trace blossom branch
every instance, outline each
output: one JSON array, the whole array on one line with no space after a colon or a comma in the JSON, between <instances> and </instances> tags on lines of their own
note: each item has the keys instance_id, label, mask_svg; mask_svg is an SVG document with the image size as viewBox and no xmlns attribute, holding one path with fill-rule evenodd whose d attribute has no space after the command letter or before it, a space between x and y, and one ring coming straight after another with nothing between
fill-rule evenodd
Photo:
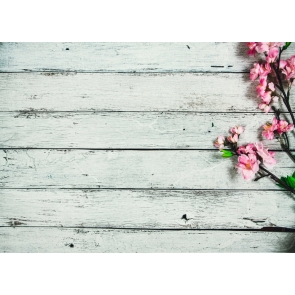
<instances>
[{"instance_id":1,"label":"blossom branch","mask_svg":"<svg viewBox=\"0 0 295 295\"><path fill-rule=\"evenodd\" d=\"M295 190L289 186L280 179L275 175L268 170L264 167L261 164L259 167L260 169L268 174L267 176L270 176L274 181L278 183L282 186L287 190L294 194L295 194Z\"/></svg>"},{"instance_id":2,"label":"blossom branch","mask_svg":"<svg viewBox=\"0 0 295 295\"><path fill-rule=\"evenodd\" d=\"M256 88L258 95L261 99L259 106L260 109L267 113L273 108L275 116L271 122L267 122L263 127L262 135L269 140L277 139L280 143L282 149L290 158L295 164L295 157L290 150L290 144L287 132L294 130L295 120L289 101L291 86L295 85L295 54L286 60L281 60L281 53L292 43L288 42L248 42L249 49L248 54L253 56L257 53L263 53L266 61L258 63L254 63L254 67L250 71L250 79L253 81L259 78L259 84ZM269 177L281 187L295 195L295 172L291 175L280 178L268 170L276 164L275 153L264 146L262 142L248 144L239 146L238 142L240 135L244 132L244 128L240 126L236 126L230 129L231 135L225 137L220 135L213 144L223 153L221 157L228 158L236 155L238 159L236 166L238 172L247 180L253 179L257 181L265 177ZM286 121L280 119L280 110L270 106L272 102L277 102L280 97L283 101L294 123L290 124ZM286 83L288 87L285 89Z\"/></svg>"}]
</instances>

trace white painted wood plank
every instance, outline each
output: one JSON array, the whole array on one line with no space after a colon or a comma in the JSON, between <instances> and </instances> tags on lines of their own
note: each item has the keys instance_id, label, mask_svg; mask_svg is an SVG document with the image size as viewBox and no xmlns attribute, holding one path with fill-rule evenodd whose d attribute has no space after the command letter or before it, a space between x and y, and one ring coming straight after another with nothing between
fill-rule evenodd
<instances>
[{"instance_id":1,"label":"white painted wood plank","mask_svg":"<svg viewBox=\"0 0 295 295\"><path fill-rule=\"evenodd\" d=\"M262 140L262 125L268 121L272 121L273 115L264 113L252 114L239 113L235 114L196 113L186 112L159 113L143 112L101 112L97 113L65 112L56 112L52 113L42 112L1 112L0 117L0 126L1 148L98 148L102 149L131 148L152 148L209 149L215 149L212 142L220 135L228 135L229 128L239 124L245 127L245 132L240 139L240 143L255 142ZM282 150L277 140L264 140L269 148ZM294 136L290 136L290 147L294 146Z\"/></svg>"},{"instance_id":2,"label":"white painted wood plank","mask_svg":"<svg viewBox=\"0 0 295 295\"><path fill-rule=\"evenodd\" d=\"M222 42L208 43L201 42L195 43L83 43L0 43L0 71L6 72L25 71L57 71L64 70L68 71L107 72L173 72L178 71L219 72L236 72L247 71L251 66L255 58L249 58L246 53L247 50L246 43L220 43ZM295 48L293 43L288 50L288 55L294 54ZM186 46L189 45L190 49Z\"/></svg>"},{"instance_id":3,"label":"white painted wood plank","mask_svg":"<svg viewBox=\"0 0 295 295\"><path fill-rule=\"evenodd\" d=\"M0 73L0 91L1 111L40 110L47 111L186 111L209 112L261 112L258 108L258 100L255 89L257 83L252 83L249 78L249 74L235 74L223 73L215 74L209 73L201 74L183 73L157 74L153 73L147 74L118 74L56 73ZM295 94L291 92L291 104L295 108Z\"/></svg>"},{"instance_id":4,"label":"white painted wood plank","mask_svg":"<svg viewBox=\"0 0 295 295\"><path fill-rule=\"evenodd\" d=\"M54 71L105 72L173 72L177 71L220 72L235 72L248 71L252 64L257 58L249 58L246 53L247 50L246 43L220 43L222 42L208 43L201 42L193 43L80 43L41 43L0 43L0 71L6 72L27 71ZM287 55L292 55L295 51L294 42L288 49Z\"/></svg>"},{"instance_id":5,"label":"white painted wood plank","mask_svg":"<svg viewBox=\"0 0 295 295\"><path fill-rule=\"evenodd\" d=\"M273 226L294 228L295 224L294 217L294 201L286 192L270 191L233 191L171 190L48 190L41 189L19 190L1 189L0 194L0 226L52 226L75 227L79 226L88 227L117 228L178 229L192 228L203 229L238 229L245 228L258 229ZM188 220L180 219L186 213Z\"/></svg>"},{"instance_id":6,"label":"white painted wood plank","mask_svg":"<svg viewBox=\"0 0 295 295\"><path fill-rule=\"evenodd\" d=\"M170 189L174 188L197 189L277 189L277 187L271 180L264 178L256 182L243 180L242 175L238 175L235 168L236 158L226 159L222 158L219 151L173 150L163 151L105 150L40 150L0 150L0 186L8 188L123 188L165 188ZM275 168L274 173L281 177L294 172L294 166L284 152L277 152L276 158L278 162Z\"/></svg>"},{"instance_id":7,"label":"white painted wood plank","mask_svg":"<svg viewBox=\"0 0 295 295\"><path fill-rule=\"evenodd\" d=\"M252 232L210 231L159 231L109 230L83 229L41 228L2 228L0 230L0 252L27 253L27 252L40 253L56 253L67 252L74 253L79 252L88 253L92 252L101 253L133 253L137 252L144 253L181 253L208 252L206 253L223 252L227 253L236 252L242 253L247 252L257 253L266 252L294 252L295 233Z\"/></svg>"}]
</instances>

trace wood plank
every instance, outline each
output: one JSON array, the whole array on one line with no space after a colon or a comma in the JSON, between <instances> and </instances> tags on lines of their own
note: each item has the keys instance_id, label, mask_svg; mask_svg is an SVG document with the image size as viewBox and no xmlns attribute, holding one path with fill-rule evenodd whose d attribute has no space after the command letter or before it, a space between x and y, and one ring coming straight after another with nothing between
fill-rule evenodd
<instances>
[{"instance_id":1,"label":"wood plank","mask_svg":"<svg viewBox=\"0 0 295 295\"><path fill-rule=\"evenodd\" d=\"M246 43L224 43L220 42L210 43L201 42L193 43L86 43L79 42L73 43L67 43L63 42L57 43L45 43L38 42L34 43L0 43L0 71L4 72L47 71L51 71L106 72L174 72L176 71L187 72L195 71L200 72L235 72L248 71L252 64L257 58L249 58L246 53L247 50ZM288 55L294 54L295 50L293 43L288 50Z\"/></svg>"},{"instance_id":2,"label":"wood plank","mask_svg":"<svg viewBox=\"0 0 295 295\"><path fill-rule=\"evenodd\" d=\"M264 178L256 182L243 180L242 175L238 175L235 168L236 158L226 159L222 158L219 151L173 150L164 151L126 150L42 150L0 150L0 186L6 188L110 188L163 188L171 189L175 188L182 189L277 189L277 187L271 180ZM276 157L278 163L275 168L274 173L281 177L294 172L294 166L286 154L282 152L277 152Z\"/></svg>"},{"instance_id":3,"label":"wood plank","mask_svg":"<svg viewBox=\"0 0 295 295\"><path fill-rule=\"evenodd\" d=\"M1 111L22 111L26 110L53 111L181 111L214 112L261 112L258 108L258 100L255 89L257 83L249 81L249 74L211 73L198 74L188 73L176 73L162 74L158 73L142 74L113 74L61 73L0 73L0 89ZM291 92L290 102L295 109L295 94Z\"/></svg>"},{"instance_id":4,"label":"wood plank","mask_svg":"<svg viewBox=\"0 0 295 295\"><path fill-rule=\"evenodd\" d=\"M0 117L0 124L1 148L83 148L114 149L118 148L125 149L159 149L163 148L176 149L215 149L212 142L220 135L228 135L229 128L239 124L245 127L245 132L240 139L240 144L261 141L262 125L268 121L272 121L273 115L261 113L257 114L247 114L243 113L233 114L227 114L178 112L167 113L135 112L101 112L97 113L65 112L43 113L45 112L1 112ZM278 140L264 140L268 148L281 150ZM295 138L290 135L290 148L295 146Z\"/></svg>"},{"instance_id":5,"label":"wood plank","mask_svg":"<svg viewBox=\"0 0 295 295\"><path fill-rule=\"evenodd\" d=\"M282 191L228 191L180 190L175 191L171 190L55 190L51 189L47 190L41 189L19 190L1 189L0 194L1 201L0 206L0 226L53 226L76 227L131 228L161 229L165 228L178 229L192 228L203 229L248 229L259 229L272 226L294 228L294 200ZM180 219L185 213L189 220Z\"/></svg>"},{"instance_id":6,"label":"wood plank","mask_svg":"<svg viewBox=\"0 0 295 295\"><path fill-rule=\"evenodd\" d=\"M295 234L291 233L253 232L211 231L159 231L111 230L83 229L41 228L2 228L0 230L0 252L27 253L27 252L42 253L59 253L64 252L75 253L79 252L88 253L92 252L101 253L116 253L120 252L127 253L168 253L221 252L229 253L234 252L242 253L247 252L257 253L266 252L290 252L294 253Z\"/></svg>"}]
</instances>

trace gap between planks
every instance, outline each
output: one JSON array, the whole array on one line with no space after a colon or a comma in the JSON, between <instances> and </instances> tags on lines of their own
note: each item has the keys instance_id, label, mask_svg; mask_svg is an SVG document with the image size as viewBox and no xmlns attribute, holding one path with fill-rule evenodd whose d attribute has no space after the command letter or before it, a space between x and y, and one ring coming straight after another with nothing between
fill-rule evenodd
<instances>
[{"instance_id":1,"label":"gap between planks","mask_svg":"<svg viewBox=\"0 0 295 295\"><path fill-rule=\"evenodd\" d=\"M295 232L295 228L279 227L273 227L251 228L144 228L122 227L106 227L92 226L94 227L86 226L37 226L15 225L9 226L0 226L0 227L5 229L10 228L14 229L15 228L22 228L27 229L31 228L50 229L78 229L85 230L89 229L96 230L128 230L141 232L144 231L159 232L157 231L167 232L171 232L175 231L177 232L181 231L202 232L208 232L212 231L221 232L269 232L267 233L276 232Z\"/></svg>"}]
</instances>

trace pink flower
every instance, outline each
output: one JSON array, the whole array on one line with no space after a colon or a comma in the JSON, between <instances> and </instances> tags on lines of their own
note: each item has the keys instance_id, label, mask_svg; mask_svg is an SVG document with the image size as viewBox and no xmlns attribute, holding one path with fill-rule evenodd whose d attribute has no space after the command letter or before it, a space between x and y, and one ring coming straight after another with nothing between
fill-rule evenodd
<instances>
[{"instance_id":1,"label":"pink flower","mask_svg":"<svg viewBox=\"0 0 295 295\"><path fill-rule=\"evenodd\" d=\"M236 165L236 169L237 167L239 173L241 173L244 178L244 179L249 180L247 179L252 179L258 171L260 162L256 157L254 154L252 154L246 155L244 154L238 157L238 164Z\"/></svg>"},{"instance_id":2,"label":"pink flower","mask_svg":"<svg viewBox=\"0 0 295 295\"><path fill-rule=\"evenodd\" d=\"M273 82L269 83L268 82L268 87L273 93L275 91L275 87Z\"/></svg>"},{"instance_id":3,"label":"pink flower","mask_svg":"<svg viewBox=\"0 0 295 295\"><path fill-rule=\"evenodd\" d=\"M224 144L225 140L224 136L218 136L217 140L214 142L214 146L218 148L220 149L218 150L222 150L224 148Z\"/></svg>"},{"instance_id":4,"label":"pink flower","mask_svg":"<svg viewBox=\"0 0 295 295\"><path fill-rule=\"evenodd\" d=\"M271 91L268 91L264 92L261 96L262 100L265 104L269 104L270 103L272 98L271 95Z\"/></svg>"},{"instance_id":5,"label":"pink flower","mask_svg":"<svg viewBox=\"0 0 295 295\"><path fill-rule=\"evenodd\" d=\"M271 49L275 48L278 49L278 47L281 47L285 45L285 42L257 42L256 49L257 52L260 53L268 53Z\"/></svg>"},{"instance_id":6,"label":"pink flower","mask_svg":"<svg viewBox=\"0 0 295 295\"><path fill-rule=\"evenodd\" d=\"M256 46L257 42L248 42L247 45L249 49L247 52L248 55L255 55L256 51Z\"/></svg>"},{"instance_id":7,"label":"pink flower","mask_svg":"<svg viewBox=\"0 0 295 295\"><path fill-rule=\"evenodd\" d=\"M279 53L279 49L276 47L272 47L269 51L267 58L266 56L266 60L268 63L272 63L276 60Z\"/></svg>"},{"instance_id":8,"label":"pink flower","mask_svg":"<svg viewBox=\"0 0 295 295\"><path fill-rule=\"evenodd\" d=\"M256 88L256 90L258 94L258 96L262 96L265 92L267 85L267 81L265 77L263 78L261 78L259 82L260 83Z\"/></svg>"},{"instance_id":9,"label":"pink flower","mask_svg":"<svg viewBox=\"0 0 295 295\"><path fill-rule=\"evenodd\" d=\"M271 73L272 70L270 64L268 63L264 63L266 64L262 64L260 67L260 75L261 79L262 77L266 77L267 75Z\"/></svg>"},{"instance_id":10,"label":"pink flower","mask_svg":"<svg viewBox=\"0 0 295 295\"><path fill-rule=\"evenodd\" d=\"M241 154L256 154L256 148L254 144L250 143L248 144L246 145L248 146L241 146L237 149L237 153L240 155Z\"/></svg>"},{"instance_id":11,"label":"pink flower","mask_svg":"<svg viewBox=\"0 0 295 295\"><path fill-rule=\"evenodd\" d=\"M256 50L259 54L260 53L268 52L269 48L268 42L257 42Z\"/></svg>"},{"instance_id":12,"label":"pink flower","mask_svg":"<svg viewBox=\"0 0 295 295\"><path fill-rule=\"evenodd\" d=\"M263 110L266 114L267 113L269 112L271 108L268 104L262 103L259 104L259 109Z\"/></svg>"},{"instance_id":13,"label":"pink flower","mask_svg":"<svg viewBox=\"0 0 295 295\"><path fill-rule=\"evenodd\" d=\"M278 121L274 116L272 123L268 123L265 125L263 125L264 132L263 130L262 134L266 139L271 140L274 138L274 131L278 129L277 128Z\"/></svg>"},{"instance_id":14,"label":"pink flower","mask_svg":"<svg viewBox=\"0 0 295 295\"><path fill-rule=\"evenodd\" d=\"M257 79L257 78L260 74L261 70L260 69L260 64L258 63L254 63L254 67L250 70L250 80L252 80L252 81L256 79Z\"/></svg>"},{"instance_id":15,"label":"pink flower","mask_svg":"<svg viewBox=\"0 0 295 295\"><path fill-rule=\"evenodd\" d=\"M269 152L268 149L263 147L263 143L261 141L260 143L256 143L255 146L257 150L257 154L262 158L263 162L264 165L268 168L272 168L273 165L276 164L276 160L274 158L275 153L273 152Z\"/></svg>"},{"instance_id":16,"label":"pink flower","mask_svg":"<svg viewBox=\"0 0 295 295\"><path fill-rule=\"evenodd\" d=\"M285 62L284 67L282 64L282 73L286 76L286 80L294 79L295 77L295 55L293 55L287 60ZM280 65L281 67L281 64Z\"/></svg>"},{"instance_id":17,"label":"pink flower","mask_svg":"<svg viewBox=\"0 0 295 295\"><path fill-rule=\"evenodd\" d=\"M286 66L287 62L284 60L280 60L279 68L282 69Z\"/></svg>"},{"instance_id":18,"label":"pink flower","mask_svg":"<svg viewBox=\"0 0 295 295\"><path fill-rule=\"evenodd\" d=\"M247 144L245 151L250 154L256 154L256 148L254 144L252 143L248 143L250 144Z\"/></svg>"},{"instance_id":19,"label":"pink flower","mask_svg":"<svg viewBox=\"0 0 295 295\"><path fill-rule=\"evenodd\" d=\"M238 134L239 135L243 133L244 132L244 128L241 126L236 126L230 129L230 130L232 134Z\"/></svg>"},{"instance_id":20,"label":"pink flower","mask_svg":"<svg viewBox=\"0 0 295 295\"><path fill-rule=\"evenodd\" d=\"M227 137L227 140L232 143L234 143L238 142L238 134L234 134L233 136L231 135Z\"/></svg>"},{"instance_id":21,"label":"pink flower","mask_svg":"<svg viewBox=\"0 0 295 295\"><path fill-rule=\"evenodd\" d=\"M281 134L285 132L286 132L290 131L294 129L294 125L292 124L288 124L288 122L283 120L279 120L281 121L278 121L277 128L278 133Z\"/></svg>"}]
</instances>

